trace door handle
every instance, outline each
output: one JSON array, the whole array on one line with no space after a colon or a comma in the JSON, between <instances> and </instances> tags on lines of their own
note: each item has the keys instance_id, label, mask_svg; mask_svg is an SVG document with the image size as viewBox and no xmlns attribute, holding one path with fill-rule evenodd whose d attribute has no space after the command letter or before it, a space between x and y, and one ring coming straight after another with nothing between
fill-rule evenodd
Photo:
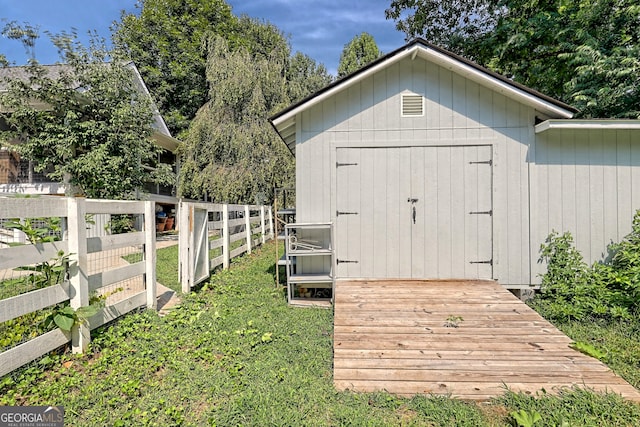
<instances>
[{"instance_id":1,"label":"door handle","mask_svg":"<svg viewBox=\"0 0 640 427\"><path fill-rule=\"evenodd\" d=\"M417 223L416 222L416 208L414 203L413 208L412 216L413 220L413 224Z\"/></svg>"},{"instance_id":2,"label":"door handle","mask_svg":"<svg viewBox=\"0 0 640 427\"><path fill-rule=\"evenodd\" d=\"M409 198L408 197L407 202L414 204L419 201L418 200L417 198Z\"/></svg>"}]
</instances>

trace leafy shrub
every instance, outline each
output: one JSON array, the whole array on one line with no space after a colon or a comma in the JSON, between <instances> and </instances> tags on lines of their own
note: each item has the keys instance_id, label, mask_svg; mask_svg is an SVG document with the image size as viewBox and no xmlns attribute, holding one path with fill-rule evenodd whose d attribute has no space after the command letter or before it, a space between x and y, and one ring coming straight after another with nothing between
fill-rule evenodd
<instances>
[{"instance_id":1,"label":"leafy shrub","mask_svg":"<svg viewBox=\"0 0 640 427\"><path fill-rule=\"evenodd\" d=\"M562 321L573 320L580 320L591 317L628 319L638 311L640 298L640 210L634 215L632 232L619 243L611 244L608 249L611 256L602 262L595 263L590 267L585 263L582 256L574 245L573 237L567 232L561 234L552 232L541 246L541 260L547 261L548 269L542 278L541 291L533 303L545 316Z\"/></svg>"}]
</instances>

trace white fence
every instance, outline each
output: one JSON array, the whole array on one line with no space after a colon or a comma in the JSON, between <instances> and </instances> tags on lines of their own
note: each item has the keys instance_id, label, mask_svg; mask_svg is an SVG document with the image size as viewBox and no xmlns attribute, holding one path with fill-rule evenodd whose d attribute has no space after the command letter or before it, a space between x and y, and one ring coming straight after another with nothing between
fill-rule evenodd
<instances>
[{"instance_id":1,"label":"white fence","mask_svg":"<svg viewBox=\"0 0 640 427\"><path fill-rule=\"evenodd\" d=\"M68 302L74 310L88 306L92 296L101 296L106 305L83 323L76 323L69 333L57 328L33 337L33 332L15 345L3 345L0 349L0 377L71 341L73 352L84 352L90 340L90 331L139 307L156 308L155 240L154 202L84 200L80 198L45 197L27 199L0 197L0 228L10 219L19 219L24 223L25 219L60 219L59 241L43 242L36 238L24 245L0 248L0 312L0 326L15 319L19 320L35 313L45 313L57 304ZM87 230L92 228L91 217L105 215L143 224L142 229L116 234L114 229L103 237L87 237ZM64 269L59 281L24 289L24 284L36 277L41 278L44 271L34 272L34 267L58 259L62 256L69 258L58 265Z\"/></svg>"},{"instance_id":2,"label":"white fence","mask_svg":"<svg viewBox=\"0 0 640 427\"><path fill-rule=\"evenodd\" d=\"M156 253L155 202L91 200L59 197L17 198L0 196L0 236L4 242L0 249L0 377L70 342L75 353L84 352L90 340L90 331L139 307L156 308ZM180 278L184 293L207 278L216 267L228 268L230 260L274 237L272 207L264 206L179 202L179 236ZM67 304L75 310L90 305L90 299L103 300L104 307L84 322L76 322L70 332L57 328L43 327L45 316ZM40 268L43 264L62 269L58 280L41 280L46 272ZM15 329L27 330L25 336L3 343L3 339L13 334ZM19 231L14 227L17 222L40 232L29 237L28 230ZM55 231L46 228L54 219L59 226ZM8 240L19 235L20 239Z\"/></svg>"},{"instance_id":3,"label":"white fence","mask_svg":"<svg viewBox=\"0 0 640 427\"><path fill-rule=\"evenodd\" d=\"M245 253L251 253L253 247L257 246L274 237L273 224L273 214L270 206L224 204L181 202L179 209L180 278L183 292L188 292L196 285L209 277L212 270L220 266L228 268L231 259Z\"/></svg>"}]
</instances>

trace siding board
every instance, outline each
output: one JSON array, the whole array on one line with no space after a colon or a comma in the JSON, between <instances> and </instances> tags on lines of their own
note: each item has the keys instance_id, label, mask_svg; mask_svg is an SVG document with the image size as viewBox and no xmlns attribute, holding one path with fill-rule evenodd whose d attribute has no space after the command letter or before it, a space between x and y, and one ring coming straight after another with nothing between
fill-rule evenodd
<instances>
[{"instance_id":1,"label":"siding board","mask_svg":"<svg viewBox=\"0 0 640 427\"><path fill-rule=\"evenodd\" d=\"M434 169L435 165L427 160L429 156L429 151L419 147L411 147L411 164L410 168L411 172L411 193L407 199L411 198L418 199L413 205L407 201L400 201L401 205L410 211L407 219L411 224L411 251L412 263L411 267L412 277L418 277L422 278L426 277L425 272L430 270L425 268L426 259L434 253L427 254L426 247L432 246L431 240L427 240L425 229L430 222L429 217L428 207L436 204L428 204L425 196L433 181L431 179L427 180L425 174ZM412 217L412 210L414 206L416 210L416 220L414 224Z\"/></svg>"},{"instance_id":2,"label":"siding board","mask_svg":"<svg viewBox=\"0 0 640 427\"><path fill-rule=\"evenodd\" d=\"M404 166L401 162L399 149L388 149L383 151L387 161L388 168L385 182L386 204L386 235L384 240L387 246L387 277L400 277L401 252L400 249L400 202L402 195L400 190L401 176L401 172Z\"/></svg>"},{"instance_id":3,"label":"siding board","mask_svg":"<svg viewBox=\"0 0 640 427\"><path fill-rule=\"evenodd\" d=\"M603 202L604 198L603 194L604 190L604 162L603 143L599 132L595 131L589 134L590 156L589 161L590 189L591 205L590 209L591 219L591 238L589 251L589 259L601 259L604 254L603 250L604 238L604 223L605 219Z\"/></svg>"},{"instance_id":4,"label":"siding board","mask_svg":"<svg viewBox=\"0 0 640 427\"><path fill-rule=\"evenodd\" d=\"M600 131L603 143L603 200L602 204L604 211L603 237L604 239L602 243L605 247L610 243L612 239L618 240L618 211L619 207L617 190L618 186L617 179L617 144L615 140L606 139ZM631 221L630 217L625 221ZM605 258L607 254L605 251Z\"/></svg>"},{"instance_id":5,"label":"siding board","mask_svg":"<svg viewBox=\"0 0 640 427\"><path fill-rule=\"evenodd\" d=\"M616 179L618 191L618 210L617 208L618 218L617 223L618 225L616 233L619 241L624 236L626 227L621 226L630 221L633 216L634 211L633 206L633 194L632 190L633 186L632 178L631 145L630 132L617 131L616 170Z\"/></svg>"}]
</instances>

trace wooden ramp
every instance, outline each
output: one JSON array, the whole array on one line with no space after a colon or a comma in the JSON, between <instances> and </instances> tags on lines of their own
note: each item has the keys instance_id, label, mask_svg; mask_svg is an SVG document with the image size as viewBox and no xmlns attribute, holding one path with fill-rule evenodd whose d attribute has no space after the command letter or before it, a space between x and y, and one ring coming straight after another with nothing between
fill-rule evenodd
<instances>
[{"instance_id":1,"label":"wooden ramp","mask_svg":"<svg viewBox=\"0 0 640 427\"><path fill-rule=\"evenodd\" d=\"M516 297L493 281L338 281L335 289L334 350L334 384L338 389L368 392L384 390L398 395L431 394L474 400L485 400L503 394L507 385L511 390L532 393L543 389L552 394L562 387L578 386L618 393L630 400L640 401L640 392L597 360L570 348L571 340Z\"/></svg>"}]
</instances>

